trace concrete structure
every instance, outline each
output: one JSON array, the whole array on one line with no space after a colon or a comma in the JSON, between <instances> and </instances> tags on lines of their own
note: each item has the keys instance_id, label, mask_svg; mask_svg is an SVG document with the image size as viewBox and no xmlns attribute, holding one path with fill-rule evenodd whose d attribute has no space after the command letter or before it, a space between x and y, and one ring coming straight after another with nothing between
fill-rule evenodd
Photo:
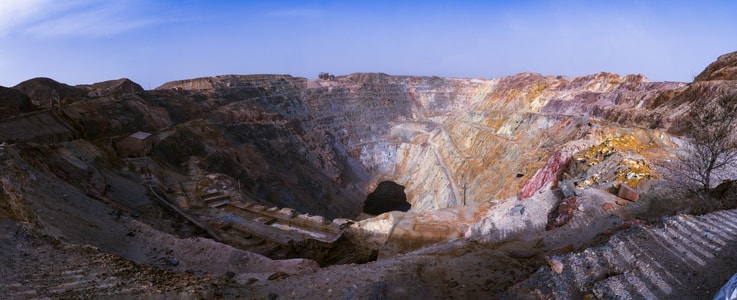
<instances>
[{"instance_id":1,"label":"concrete structure","mask_svg":"<svg viewBox=\"0 0 737 300\"><path fill-rule=\"evenodd\" d=\"M153 148L155 144L156 140L155 136L149 133L140 131L133 134L118 141L115 146L119 156L124 157L139 157L146 156Z\"/></svg>"}]
</instances>

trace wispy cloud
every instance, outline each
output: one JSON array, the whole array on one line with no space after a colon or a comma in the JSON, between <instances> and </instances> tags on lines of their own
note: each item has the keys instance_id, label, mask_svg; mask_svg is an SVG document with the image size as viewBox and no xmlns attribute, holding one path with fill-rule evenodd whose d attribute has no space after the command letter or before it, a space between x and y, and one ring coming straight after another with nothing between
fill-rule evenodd
<instances>
[{"instance_id":1,"label":"wispy cloud","mask_svg":"<svg viewBox=\"0 0 737 300\"><path fill-rule=\"evenodd\" d=\"M44 13L44 7L48 6L53 2L49 0L6 0L4 1L0 1L0 34L6 33L11 30L19 26L43 17L48 11Z\"/></svg>"},{"instance_id":2,"label":"wispy cloud","mask_svg":"<svg viewBox=\"0 0 737 300\"><path fill-rule=\"evenodd\" d=\"M104 5L98 6L42 21L28 28L25 32L38 37L82 36L96 37L113 35L149 25L159 22L155 18L139 17L133 16L129 14L128 7L121 5L115 5L115 1L113 5Z\"/></svg>"},{"instance_id":3,"label":"wispy cloud","mask_svg":"<svg viewBox=\"0 0 737 300\"><path fill-rule=\"evenodd\" d=\"M3 0L0 4L0 34L17 33L43 38L66 37L97 37L114 35L158 23L163 21L154 13L145 9L152 7L144 2L136 1L73 0L69 1L37 0Z\"/></svg>"}]
</instances>

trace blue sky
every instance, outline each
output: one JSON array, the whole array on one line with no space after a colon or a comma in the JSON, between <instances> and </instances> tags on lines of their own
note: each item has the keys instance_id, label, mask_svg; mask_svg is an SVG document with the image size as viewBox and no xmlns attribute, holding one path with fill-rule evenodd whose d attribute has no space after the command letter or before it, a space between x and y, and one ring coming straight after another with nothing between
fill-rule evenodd
<instances>
[{"instance_id":1,"label":"blue sky","mask_svg":"<svg viewBox=\"0 0 737 300\"><path fill-rule=\"evenodd\" d=\"M147 88L154 88L167 81L225 74L254 74L273 73L315 78L320 71L340 75L356 72L382 72L395 75L425 75L474 78L496 78L529 71L550 75L584 75L605 71L621 74L640 73L655 81L689 81L720 55L737 50L737 1L431 1L291 1L99 0L0 0L0 86L11 86L34 77L47 77L73 85L127 77Z\"/></svg>"}]
</instances>

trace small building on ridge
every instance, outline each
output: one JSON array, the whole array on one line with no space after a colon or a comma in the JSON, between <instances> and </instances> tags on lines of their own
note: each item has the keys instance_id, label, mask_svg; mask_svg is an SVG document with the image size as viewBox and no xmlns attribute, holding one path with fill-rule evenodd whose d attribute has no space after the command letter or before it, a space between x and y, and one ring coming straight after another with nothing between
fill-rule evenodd
<instances>
[{"instance_id":1,"label":"small building on ridge","mask_svg":"<svg viewBox=\"0 0 737 300\"><path fill-rule=\"evenodd\" d=\"M115 147L119 156L122 157L142 157L148 155L155 145L156 141L156 137L150 133L139 131L124 138L115 143Z\"/></svg>"}]
</instances>

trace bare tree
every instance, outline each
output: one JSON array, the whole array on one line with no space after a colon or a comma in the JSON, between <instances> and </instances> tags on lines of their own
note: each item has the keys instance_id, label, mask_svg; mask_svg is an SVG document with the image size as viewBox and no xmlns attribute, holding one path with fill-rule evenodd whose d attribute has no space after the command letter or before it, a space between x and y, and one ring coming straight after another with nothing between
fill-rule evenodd
<instances>
[{"instance_id":1,"label":"bare tree","mask_svg":"<svg viewBox=\"0 0 737 300\"><path fill-rule=\"evenodd\" d=\"M737 91L733 91L708 101L693 102L692 109L685 119L686 130L685 137L688 142L683 152L679 154L678 173L695 192L702 191L708 195L712 190L714 184L729 178L733 167L737 166L737 140L734 133L737 122Z\"/></svg>"}]
</instances>

